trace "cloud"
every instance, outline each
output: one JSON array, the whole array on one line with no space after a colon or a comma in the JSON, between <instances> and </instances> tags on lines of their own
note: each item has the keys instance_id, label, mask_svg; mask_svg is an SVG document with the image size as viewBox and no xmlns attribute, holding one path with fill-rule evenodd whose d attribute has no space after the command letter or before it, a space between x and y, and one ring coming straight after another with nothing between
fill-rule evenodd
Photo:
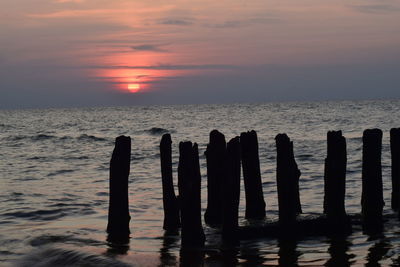
<instances>
[{"instance_id":1,"label":"cloud","mask_svg":"<svg viewBox=\"0 0 400 267\"><path fill-rule=\"evenodd\" d=\"M138 75L137 74L136 79L147 78L152 76L149 75Z\"/></svg>"},{"instance_id":2,"label":"cloud","mask_svg":"<svg viewBox=\"0 0 400 267\"><path fill-rule=\"evenodd\" d=\"M244 25L242 21L229 20L231 21L226 21L221 23L213 24L207 24L204 26L215 28L236 28Z\"/></svg>"},{"instance_id":3,"label":"cloud","mask_svg":"<svg viewBox=\"0 0 400 267\"><path fill-rule=\"evenodd\" d=\"M219 64L192 64L184 65L164 64L160 64L158 65L132 65L110 66L97 66L87 67L90 68L111 69L142 69L163 70L198 70L219 69L237 69L241 68L241 67L237 65Z\"/></svg>"},{"instance_id":4,"label":"cloud","mask_svg":"<svg viewBox=\"0 0 400 267\"><path fill-rule=\"evenodd\" d=\"M183 75L177 76L167 76L147 75L138 75L130 78L134 78L137 80L141 83L146 83L148 84L153 83L157 83L163 80L172 80L181 79ZM115 81L127 78L126 76L112 76L102 77L96 76L98 77L91 77L90 79L94 81L103 81L112 84L126 84L126 82ZM143 80L143 78L147 78L149 80Z\"/></svg>"},{"instance_id":5,"label":"cloud","mask_svg":"<svg viewBox=\"0 0 400 267\"><path fill-rule=\"evenodd\" d=\"M82 3L86 0L57 0L54 2L61 3L72 3L70 2L75 3Z\"/></svg>"},{"instance_id":6,"label":"cloud","mask_svg":"<svg viewBox=\"0 0 400 267\"><path fill-rule=\"evenodd\" d=\"M186 26L192 25L193 23L194 22L188 19L175 19L167 18L159 21L159 24L168 25Z\"/></svg>"},{"instance_id":7,"label":"cloud","mask_svg":"<svg viewBox=\"0 0 400 267\"><path fill-rule=\"evenodd\" d=\"M159 45L144 44L140 45L130 46L132 47L130 48L136 51L145 51L162 52L167 52L167 50L160 48L160 46Z\"/></svg>"},{"instance_id":8,"label":"cloud","mask_svg":"<svg viewBox=\"0 0 400 267\"><path fill-rule=\"evenodd\" d=\"M388 13L398 12L400 11L400 7L394 5L386 4L370 4L366 5L352 5L351 8L360 12L367 13L377 14Z\"/></svg>"},{"instance_id":9,"label":"cloud","mask_svg":"<svg viewBox=\"0 0 400 267\"><path fill-rule=\"evenodd\" d=\"M262 24L275 23L279 21L279 19L275 18L249 18L251 19L239 20L227 20L220 23L208 23L204 24L205 27L216 28L236 28L250 26L256 24Z\"/></svg>"},{"instance_id":10,"label":"cloud","mask_svg":"<svg viewBox=\"0 0 400 267\"><path fill-rule=\"evenodd\" d=\"M109 14L116 13L127 13L128 11L121 10L101 9L84 9L80 10L66 10L58 11L50 13L39 13L27 15L32 18L45 19L69 18L83 17L92 16L112 16Z\"/></svg>"}]
</instances>

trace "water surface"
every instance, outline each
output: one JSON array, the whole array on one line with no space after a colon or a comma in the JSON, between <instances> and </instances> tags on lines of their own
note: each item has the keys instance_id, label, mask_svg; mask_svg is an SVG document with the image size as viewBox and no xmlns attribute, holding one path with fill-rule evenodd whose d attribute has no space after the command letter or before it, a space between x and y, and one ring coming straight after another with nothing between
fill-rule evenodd
<instances>
[{"instance_id":1,"label":"water surface","mask_svg":"<svg viewBox=\"0 0 400 267\"><path fill-rule=\"evenodd\" d=\"M176 265L195 262L210 265L267 265L288 264L341 266L370 264L399 265L399 224L395 219L385 223L385 231L379 236L367 236L359 229L349 236L341 238L316 237L299 240L286 241L269 238L242 241L237 250L222 250L218 243L218 235L215 230L205 227L207 238L205 250L196 254L180 254L180 241L178 236L164 237L159 151L158 146L163 133L170 132L173 140L173 161L176 180L179 141L190 140L199 144L202 178L202 209L206 208L206 170L204 152L210 131L217 128L229 139L247 130L256 129L259 139L261 168L264 194L267 205L267 219L275 219L277 215L277 199L275 177L275 148L274 137L279 133L287 133L294 142L295 157L302 173L300 180L300 196L304 213L321 213L323 201L323 169L326 152L326 131L331 130L342 130L348 142L348 167L346 199L346 211L353 214L360 212L361 183L362 130L369 128L379 128L384 131L382 156L385 214L390 215L390 195L391 191L389 137L390 128L400 126L400 101L331 102L212 105L159 106L137 107L61 109L7 110L0 111L0 245L0 265L18 264L27 266L40 262L42 266L58 264L70 265L79 262L94 266L125 265ZM113 248L107 244L105 231L107 222L108 200L108 170L115 137L124 134L132 137L131 175L129 192L132 234L129 247ZM244 194L242 185L240 211L241 223L246 224L244 217Z\"/></svg>"}]
</instances>

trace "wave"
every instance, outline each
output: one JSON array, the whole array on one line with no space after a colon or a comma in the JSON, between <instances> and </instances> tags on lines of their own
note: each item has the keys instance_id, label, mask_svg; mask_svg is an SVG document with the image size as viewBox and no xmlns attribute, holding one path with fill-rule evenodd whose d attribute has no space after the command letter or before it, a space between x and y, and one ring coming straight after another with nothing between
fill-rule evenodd
<instances>
[{"instance_id":1,"label":"wave","mask_svg":"<svg viewBox=\"0 0 400 267\"><path fill-rule=\"evenodd\" d=\"M58 137L51 135L43 134L39 134L37 135L30 136L22 135L10 136L6 138L6 140L11 141L17 141L26 140L39 141L51 139L58 138Z\"/></svg>"},{"instance_id":2,"label":"wave","mask_svg":"<svg viewBox=\"0 0 400 267\"><path fill-rule=\"evenodd\" d=\"M20 178L14 178L14 181L33 181L40 180L41 178L30 176L24 176Z\"/></svg>"},{"instance_id":3,"label":"wave","mask_svg":"<svg viewBox=\"0 0 400 267\"><path fill-rule=\"evenodd\" d=\"M349 137L346 139L351 140L358 141L362 141L362 136L358 136L356 137Z\"/></svg>"},{"instance_id":4,"label":"wave","mask_svg":"<svg viewBox=\"0 0 400 267\"><path fill-rule=\"evenodd\" d=\"M38 161L42 162L47 161L54 160L54 158L43 156L33 156L28 158L27 159L27 160ZM72 156L74 155L70 156L60 157L64 160L85 160L90 158L87 156Z\"/></svg>"},{"instance_id":5,"label":"wave","mask_svg":"<svg viewBox=\"0 0 400 267\"><path fill-rule=\"evenodd\" d=\"M76 170L65 169L64 170L60 170L53 172L52 172L46 175L49 176L47 177L54 176L66 173L73 172Z\"/></svg>"},{"instance_id":6,"label":"wave","mask_svg":"<svg viewBox=\"0 0 400 267\"><path fill-rule=\"evenodd\" d=\"M1 214L3 216L7 218L13 218L30 220L35 221L52 221L66 216L75 215L86 215L95 214L96 212L91 208L92 204L82 204L70 203L72 204L64 203L55 203L47 206L52 208L51 209L47 209L27 211L16 211L8 212Z\"/></svg>"},{"instance_id":7,"label":"wave","mask_svg":"<svg viewBox=\"0 0 400 267\"><path fill-rule=\"evenodd\" d=\"M11 125L7 125L7 124L0 123L0 128L9 129L15 128Z\"/></svg>"},{"instance_id":8,"label":"wave","mask_svg":"<svg viewBox=\"0 0 400 267\"><path fill-rule=\"evenodd\" d=\"M150 129L146 130L146 132L150 133L152 135L161 135L167 133L171 132L170 131L166 129L157 127L153 127Z\"/></svg>"},{"instance_id":9,"label":"wave","mask_svg":"<svg viewBox=\"0 0 400 267\"><path fill-rule=\"evenodd\" d=\"M46 234L32 238L29 242L30 245L34 247L49 245L56 243L72 243L88 245L104 245L105 243L106 242L102 242L92 239L87 239L75 237L72 235L53 235Z\"/></svg>"},{"instance_id":10,"label":"wave","mask_svg":"<svg viewBox=\"0 0 400 267\"><path fill-rule=\"evenodd\" d=\"M51 135L41 134L37 134L39 135L33 136L30 138L34 141L38 141L51 139L58 138L58 137Z\"/></svg>"},{"instance_id":11,"label":"wave","mask_svg":"<svg viewBox=\"0 0 400 267\"><path fill-rule=\"evenodd\" d=\"M89 159L89 157L87 156L68 156L63 159L70 160L82 160Z\"/></svg>"},{"instance_id":12,"label":"wave","mask_svg":"<svg viewBox=\"0 0 400 267\"><path fill-rule=\"evenodd\" d=\"M48 158L49 157L39 156L35 156L27 158L27 160L47 160Z\"/></svg>"},{"instance_id":13,"label":"wave","mask_svg":"<svg viewBox=\"0 0 400 267\"><path fill-rule=\"evenodd\" d=\"M58 139L60 140L64 140L62 141L66 140L70 140L75 139L73 137L69 136L63 136Z\"/></svg>"},{"instance_id":14,"label":"wave","mask_svg":"<svg viewBox=\"0 0 400 267\"><path fill-rule=\"evenodd\" d=\"M116 259L105 257L107 256L89 254L78 251L62 249L60 248L45 248L43 249L39 249L24 257L16 262L17 266L25 267L38 266L98 266L113 266L122 267L133 266L122 262Z\"/></svg>"},{"instance_id":15,"label":"wave","mask_svg":"<svg viewBox=\"0 0 400 267\"><path fill-rule=\"evenodd\" d=\"M83 135L81 135L77 138L78 140L89 141L107 141L107 139L101 137L97 137L93 135L81 134Z\"/></svg>"},{"instance_id":16,"label":"wave","mask_svg":"<svg viewBox=\"0 0 400 267\"><path fill-rule=\"evenodd\" d=\"M33 220L40 220L38 221L46 220L44 221L54 220L63 217L67 215L66 212L67 211L71 210L71 208L67 208L69 209L63 209L43 210L39 210L24 212L20 211L1 214L5 217L22 218Z\"/></svg>"},{"instance_id":17,"label":"wave","mask_svg":"<svg viewBox=\"0 0 400 267\"><path fill-rule=\"evenodd\" d=\"M131 153L131 160L134 161L140 161L147 158L146 155L142 154L144 153L134 151L134 152ZM108 162L106 166L107 166L108 169Z\"/></svg>"},{"instance_id":18,"label":"wave","mask_svg":"<svg viewBox=\"0 0 400 267\"><path fill-rule=\"evenodd\" d=\"M62 141L75 139L81 141L107 141L107 139L105 138L99 137L92 135L82 134L76 138L71 136L63 136L61 137L53 135L41 134L31 136L23 135L10 136L5 139L8 141L17 141L28 140L35 141L56 140L62 140Z\"/></svg>"},{"instance_id":19,"label":"wave","mask_svg":"<svg viewBox=\"0 0 400 267\"><path fill-rule=\"evenodd\" d=\"M299 154L301 155L297 155L296 158L304 160L307 159L311 159L315 156L314 155L308 154Z\"/></svg>"}]
</instances>

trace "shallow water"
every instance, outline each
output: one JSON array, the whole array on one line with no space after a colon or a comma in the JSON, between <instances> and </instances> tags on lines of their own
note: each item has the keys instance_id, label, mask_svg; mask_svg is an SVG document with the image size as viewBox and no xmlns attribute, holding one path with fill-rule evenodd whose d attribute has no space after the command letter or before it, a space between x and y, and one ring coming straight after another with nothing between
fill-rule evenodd
<instances>
[{"instance_id":1,"label":"shallow water","mask_svg":"<svg viewBox=\"0 0 400 267\"><path fill-rule=\"evenodd\" d=\"M161 106L104 108L13 110L0 110L0 265L16 264L26 266L72 265L80 262L90 266L129 265L175 265L193 263L212 265L270 265L285 264L342 266L371 264L400 265L399 221L395 220L386 221L384 234L376 236L364 235L360 229L347 237L335 239L320 237L288 241L267 238L242 241L237 250L225 250L220 248L217 230L205 227L207 241L204 251L180 254L180 241L178 236L164 237L159 155L158 146L163 133L170 132L173 139L173 161L176 180L179 141L190 140L199 144L202 179L202 209L206 207L206 176L204 151L208 140L208 134L213 129L218 129L229 139L247 130L255 129L258 134L264 195L267 205L267 219L277 218L277 201L275 177L275 134L286 132L294 142L294 153L302 175L300 179L300 195L304 213L322 213L323 193L323 169L326 152L326 131L331 130L342 130L348 145L348 165L346 197L346 211L353 214L360 212L362 131L368 128L380 128L384 131L382 158L385 214L391 215L390 196L391 192L390 169L389 128L400 126L400 101L334 102L205 105ZM132 150L130 184L131 239L128 247L110 247L106 240L108 201L108 170L115 137L124 134L132 137ZM241 223L246 224L244 217L244 194L242 185L240 211Z\"/></svg>"}]
</instances>

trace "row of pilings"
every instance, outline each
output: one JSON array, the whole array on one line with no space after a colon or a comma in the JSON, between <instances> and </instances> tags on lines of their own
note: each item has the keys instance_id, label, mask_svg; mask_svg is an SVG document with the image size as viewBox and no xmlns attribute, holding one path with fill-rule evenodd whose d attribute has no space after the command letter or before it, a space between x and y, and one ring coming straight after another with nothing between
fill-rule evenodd
<instances>
[{"instance_id":1,"label":"row of pilings","mask_svg":"<svg viewBox=\"0 0 400 267\"><path fill-rule=\"evenodd\" d=\"M221 227L222 238L224 242L235 243L242 237L239 233L238 215L240 192L241 167L243 171L246 204L245 219L263 219L266 214L266 205L263 195L257 135L255 131L245 132L226 143L224 135L216 130L210 132L209 143L205 152L207 167L207 207L204 217L205 223L213 227ZM172 142L170 134L164 134L161 139L160 148L164 217L163 228L168 232L176 232L181 229L182 247L203 246L205 241L201 215L201 176L197 143L187 142L179 142L178 187L178 197L174 190L172 162ZM328 131L327 136L327 157L325 157L323 219L304 224L310 228L320 227L321 222L326 230L334 233L351 231L351 221L345 210L345 193L347 158L346 140L341 131ZM302 212L299 191L299 180L301 173L296 163L293 148L293 143L286 134L279 134L275 137L277 157L276 174L279 213L278 228L270 228L290 235L294 231L302 231L296 216ZM382 146L382 131L378 129L368 129L363 132L362 181L362 189L361 210L363 226L373 229L382 227L383 197L381 154ZM112 238L129 235L129 221L127 180L129 175L130 145L130 138L122 136L117 138L110 166L110 201L107 231ZM398 210L400 205L400 128L393 128L390 132L390 142L392 166L392 192L391 205L394 210Z\"/></svg>"}]
</instances>

